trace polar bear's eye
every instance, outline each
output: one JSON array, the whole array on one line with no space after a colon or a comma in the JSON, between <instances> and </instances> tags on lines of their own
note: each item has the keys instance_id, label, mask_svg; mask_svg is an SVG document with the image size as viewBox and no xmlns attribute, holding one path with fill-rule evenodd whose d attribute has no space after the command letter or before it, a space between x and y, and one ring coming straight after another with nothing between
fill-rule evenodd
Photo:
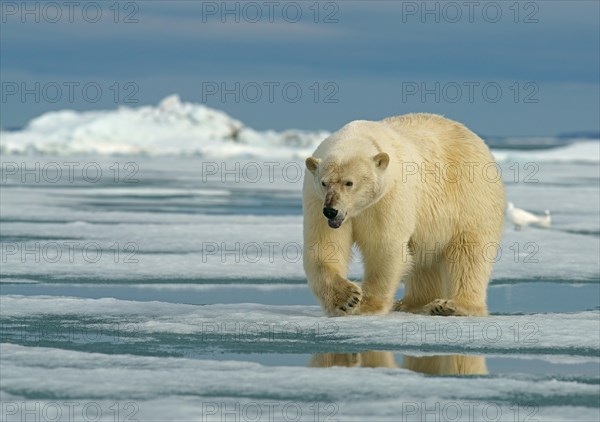
<instances>
[{"instance_id":1,"label":"polar bear's eye","mask_svg":"<svg viewBox=\"0 0 600 422\"><path fill-rule=\"evenodd\" d=\"M321 184L324 188L326 185L327 184L323 181L322 180Z\"/></svg>"},{"instance_id":2,"label":"polar bear's eye","mask_svg":"<svg viewBox=\"0 0 600 422\"><path fill-rule=\"evenodd\" d=\"M345 186L349 187L353 186L353 182L351 181L347 181L346 183L345 181Z\"/></svg>"}]
</instances>

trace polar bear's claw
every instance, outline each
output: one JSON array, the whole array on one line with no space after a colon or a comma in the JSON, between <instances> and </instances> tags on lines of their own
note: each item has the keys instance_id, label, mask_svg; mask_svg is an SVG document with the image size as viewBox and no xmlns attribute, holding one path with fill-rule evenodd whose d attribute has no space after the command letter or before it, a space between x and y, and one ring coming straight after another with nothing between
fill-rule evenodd
<instances>
[{"instance_id":1,"label":"polar bear's claw","mask_svg":"<svg viewBox=\"0 0 600 422\"><path fill-rule=\"evenodd\" d=\"M359 307L362 297L362 289L357 285L349 281L345 281L345 283L338 284L335 288L335 308L337 312L333 313L336 315L346 315L355 313Z\"/></svg>"},{"instance_id":2,"label":"polar bear's claw","mask_svg":"<svg viewBox=\"0 0 600 422\"><path fill-rule=\"evenodd\" d=\"M436 299L424 307L425 311L430 315L445 316L457 315L457 307L453 300L440 299Z\"/></svg>"}]
</instances>

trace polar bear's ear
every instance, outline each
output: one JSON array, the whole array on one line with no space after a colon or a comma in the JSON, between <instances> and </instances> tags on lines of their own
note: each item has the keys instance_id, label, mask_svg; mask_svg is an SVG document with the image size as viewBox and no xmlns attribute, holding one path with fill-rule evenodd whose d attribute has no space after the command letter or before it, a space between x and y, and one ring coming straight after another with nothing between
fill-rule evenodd
<instances>
[{"instance_id":1,"label":"polar bear's ear","mask_svg":"<svg viewBox=\"0 0 600 422\"><path fill-rule=\"evenodd\" d=\"M381 170L385 170L389 164L390 158L388 154L384 152L381 152L373 157L373 159L377 167L381 169Z\"/></svg>"},{"instance_id":2,"label":"polar bear's ear","mask_svg":"<svg viewBox=\"0 0 600 422\"><path fill-rule=\"evenodd\" d=\"M305 163L307 168L310 172L314 174L321 160L314 157L310 157L306 159Z\"/></svg>"}]
</instances>

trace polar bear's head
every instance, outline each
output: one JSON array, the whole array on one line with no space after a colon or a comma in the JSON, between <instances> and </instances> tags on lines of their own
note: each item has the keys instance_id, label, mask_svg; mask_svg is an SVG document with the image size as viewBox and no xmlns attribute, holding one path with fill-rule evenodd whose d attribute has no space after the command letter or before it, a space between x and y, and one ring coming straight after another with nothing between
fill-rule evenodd
<instances>
[{"instance_id":1,"label":"polar bear's head","mask_svg":"<svg viewBox=\"0 0 600 422\"><path fill-rule=\"evenodd\" d=\"M390 156L383 151L375 155L367 156L355 155L341 159L334 155L321 159L310 157L306 159L306 166L313 176L313 182L316 194L324 200L323 213L331 228L339 228L346 218L352 218L376 202L385 194L387 187L386 170L390 162Z\"/></svg>"}]
</instances>

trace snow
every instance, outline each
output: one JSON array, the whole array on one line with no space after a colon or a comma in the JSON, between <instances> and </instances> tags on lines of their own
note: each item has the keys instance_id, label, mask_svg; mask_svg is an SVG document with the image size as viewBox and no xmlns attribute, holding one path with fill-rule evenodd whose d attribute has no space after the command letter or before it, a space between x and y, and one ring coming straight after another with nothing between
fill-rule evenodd
<instances>
[{"instance_id":1,"label":"snow","mask_svg":"<svg viewBox=\"0 0 600 422\"><path fill-rule=\"evenodd\" d=\"M125 157L119 158L95 158L91 161L104 168L107 179L101 183L85 183L78 172L73 183L64 177L59 183L36 183L31 174L24 184L19 174L7 177L2 189L2 278L79 282L83 280L97 280L143 284L148 280L176 283L182 279L213 284L217 273L219 280L247 279L259 283L281 280L304 280L300 251L302 246L301 179L286 180L282 172L274 172L272 180L266 172L257 183L232 178L222 181L219 175L203 180L200 159L193 157ZM597 165L574 163L540 163L534 183L524 183L522 172L515 183L514 167L502 166L508 199L537 214L549 208L553 219L551 229L528 227L518 232L507 222L497 258L490 252L490 259L496 259L492 282L519 282L527 280L553 280L567 283L596 282L600 277L599 264L600 202L597 184L600 170ZM139 168L137 184L114 183L109 167L116 161L122 163L134 160ZM4 162L25 163L30 170L37 162L42 169L48 163L73 160L84 165L90 158L24 157L3 157ZM85 245L100 246L102 253L99 262L90 262L83 253ZM45 259L52 251L42 252L42 246L48 246L56 241L63 251L60 260ZM351 277L360 280L362 273L361 257L357 254L350 270ZM37 262L34 255L23 256L27 248L40 247ZM125 262L127 244L133 247L132 262ZM226 162L230 169L236 163L243 167L245 160ZM301 168L302 161L291 160L285 162ZM74 256L69 255L69 242L74 242ZM119 252L115 263L115 243ZM11 252L8 243L17 249Z\"/></svg>"},{"instance_id":2,"label":"snow","mask_svg":"<svg viewBox=\"0 0 600 422\"><path fill-rule=\"evenodd\" d=\"M317 145L331 133L324 130L309 131L292 129L280 132L270 130L258 131L221 111L209 108L203 104L183 102L176 93L160 101L156 106L120 107L115 110L83 111L65 110L48 112L32 120L22 131L0 131L0 153L5 154L17 154L34 153L63 155L82 154L124 154L195 155L225 159L237 157L304 158L310 155ZM493 152L497 162L573 162L600 163L600 144L596 142L576 142L563 147L539 151L504 150Z\"/></svg>"},{"instance_id":3,"label":"snow","mask_svg":"<svg viewBox=\"0 0 600 422\"><path fill-rule=\"evenodd\" d=\"M497 162L501 163L508 162L520 162L524 163L531 162L561 162L596 163L600 162L600 143L591 141L586 142L575 142L569 145L562 147L545 150L521 151L523 150L508 150L492 151Z\"/></svg>"},{"instance_id":4,"label":"snow","mask_svg":"<svg viewBox=\"0 0 600 422\"><path fill-rule=\"evenodd\" d=\"M208 108L204 104L183 103L178 95L172 95L162 100L156 107L146 106L137 108L121 107L116 110L78 112L70 110L48 112L34 119L21 131L0 133L0 150L4 154L33 152L51 154L75 154L79 153L98 154L195 154L224 158L234 156L302 156L310 152L328 133L324 131L310 131L290 130L282 132L268 131L260 132L246 126L241 122L220 111Z\"/></svg>"},{"instance_id":5,"label":"snow","mask_svg":"<svg viewBox=\"0 0 600 422\"><path fill-rule=\"evenodd\" d=\"M295 253L302 245L302 160L327 132L257 132L219 111L169 97L156 106L91 112L62 111L42 115L21 132L1 132L2 162L0 316L0 393L2 420L67 420L74 402L77 420L189 420L302 421L347 420L352 421L495 420L600 421L598 394L600 351L599 263L600 249L599 142L581 142L549 150L513 150L493 151L500 163L509 201L540 216L546 208L552 212L552 225L547 230L528 226L517 232L507 220L488 294L491 316L484 318L430 317L400 313L385 316L326 318L306 286L301 257ZM264 172L257 182L204 171L205 164L237 168L259 166ZM64 175L57 181L13 170L34 167L62 166ZM80 171L87 162L102 167L104 177L91 183ZM351 279L361 280L362 266L359 253L350 268ZM98 245L102 257L95 262L83 253L88 245ZM129 162L136 170L134 184L122 181ZM284 164L301 171L293 181L280 171ZM99 418L80 415L83 408L103 412ZM418 370L425 361L437 370L427 375ZM77 162L73 181L68 178L67 163ZM273 175L267 172L267 161L279 166ZM119 165L121 180L114 180L114 164ZM63 251L60 259L53 259L56 245ZM128 262L127 245L136 246ZM141 152L145 155L109 155ZM263 412L257 420L252 409Z\"/></svg>"},{"instance_id":6,"label":"snow","mask_svg":"<svg viewBox=\"0 0 600 422\"><path fill-rule=\"evenodd\" d=\"M80 222L60 223L52 222L35 224L15 222L2 228L3 236L16 238L12 242L14 251L5 244L3 268L3 275L15 278L35 278L41 276L60 278L76 273L78 278L93 278L100 273L105 280L121 279L125 270L129 279L142 281L148 277L172 280L191 278L198 280L211 279L217 273L221 279L247 278L252 279L302 279L304 275L302 264L302 216L193 216L185 215L182 222L163 223L165 216L124 213L105 214L101 216L96 213L78 213L72 216L63 212L61 218L68 217ZM508 224L497 256L494 248L490 253L490 259L495 260L494 279L563 279L575 282L597 280L599 274L598 263L589 257L600 255L600 246L597 237L560 230L562 221L567 219L555 214L555 227L549 230L531 229L517 232ZM27 211L21 211L21 204L11 204L10 196L6 195L5 217L23 217L36 210L35 204ZM351 268L352 277L360 279L362 272L361 257L357 254ZM60 249L60 259L54 260L55 253L53 245ZM41 242L33 236L42 236L53 240ZM93 262L96 250L101 250L98 262ZM37 250L38 254L24 255L27 250ZM83 247L90 247L90 259ZM586 226L590 230L598 230L593 226ZM91 218L100 220L93 223L89 222ZM72 256L69 245L74 245ZM111 221L101 221L110 217Z\"/></svg>"},{"instance_id":7,"label":"snow","mask_svg":"<svg viewBox=\"0 0 600 422\"><path fill-rule=\"evenodd\" d=\"M110 298L98 299L84 299L64 297L22 296L5 295L2 299L1 316L5 319L42 316L46 318L78 316L97 319L108 318L107 327L116 319L136 325L139 332L145 335L160 334L197 334L199 338L216 333L223 337L250 341L254 338L274 336L283 341L289 340L301 347L308 347L326 339L330 345L344 345L354 348L373 348L389 350L401 347L406 347L445 352L449 346L456 350L475 352L503 350L512 353L525 352L597 356L600 351L598 338L586 334L600 332L600 313L593 312L516 315L498 315L493 318L429 317L395 312L385 316L326 318L318 306L276 306L256 304L220 304L198 306L157 302L124 301Z\"/></svg>"},{"instance_id":8,"label":"snow","mask_svg":"<svg viewBox=\"0 0 600 422\"><path fill-rule=\"evenodd\" d=\"M598 409L577 404L597 397L597 386L574 381L550 379L486 378L475 377L457 378L429 377L402 369L380 368L335 368L320 369L282 366L268 368L252 362L215 361L178 358L99 354L40 347L33 348L4 344L0 349L2 354L3 402L16 403L28 397L61 397L49 402L64 406L63 402L74 402L83 407L85 403L95 403L109 415L108 406L116 401L120 407L126 402L135 404L136 415L141 420L200 420L220 420L225 410L252 404L279 412L287 405L303 409L304 421L315 420L310 406L322 406L321 415L328 409L336 420L364 421L376 414L378 420L422 420L423 414L437 414L439 420L444 411L457 410L466 414L459 420L481 420L484 409L500 413L501 417L493 420L515 420L513 398L519 397L523 412L533 413L540 420L597 420ZM531 399L548 403L548 407L526 407ZM574 405L555 408L551 404L560 400ZM285 420L281 416L271 419L266 416L259 420ZM469 411L477 411L470 416L475 419L468 419Z\"/></svg>"}]
</instances>

